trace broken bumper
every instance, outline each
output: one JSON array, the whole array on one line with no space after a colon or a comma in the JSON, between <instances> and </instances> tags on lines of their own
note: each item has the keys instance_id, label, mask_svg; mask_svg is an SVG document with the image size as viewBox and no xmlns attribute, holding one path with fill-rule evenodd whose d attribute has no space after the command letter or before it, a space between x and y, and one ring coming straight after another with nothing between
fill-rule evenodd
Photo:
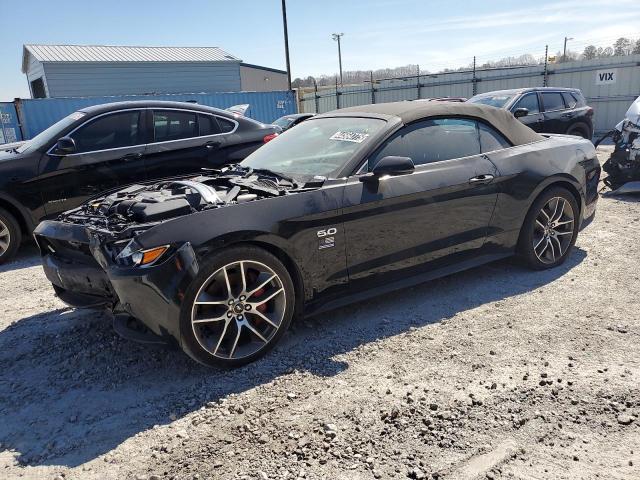
<instances>
[{"instance_id":1,"label":"broken bumper","mask_svg":"<svg viewBox=\"0 0 640 480\"><path fill-rule=\"evenodd\" d=\"M90 236L84 227L53 221L44 221L36 228L34 235L42 256L42 262L45 274L52 284L58 297L66 303L75 307L106 307L112 310L124 311L141 321L155 334L164 337L170 336L180 341L179 317L184 293L198 272L198 263L193 249L189 243L181 245L159 262L146 267L124 267L116 265L110 260L110 255L99 246L92 245Z\"/></svg>"}]
</instances>

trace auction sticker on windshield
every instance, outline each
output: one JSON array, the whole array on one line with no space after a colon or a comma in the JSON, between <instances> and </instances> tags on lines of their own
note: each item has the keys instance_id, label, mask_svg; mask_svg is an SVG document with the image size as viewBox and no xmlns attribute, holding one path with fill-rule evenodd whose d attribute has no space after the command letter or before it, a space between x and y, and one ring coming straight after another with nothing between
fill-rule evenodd
<instances>
[{"instance_id":1,"label":"auction sticker on windshield","mask_svg":"<svg viewBox=\"0 0 640 480\"><path fill-rule=\"evenodd\" d=\"M369 135L364 133L343 131L338 131L330 137L331 140L335 140L346 141L357 143L362 143Z\"/></svg>"}]
</instances>

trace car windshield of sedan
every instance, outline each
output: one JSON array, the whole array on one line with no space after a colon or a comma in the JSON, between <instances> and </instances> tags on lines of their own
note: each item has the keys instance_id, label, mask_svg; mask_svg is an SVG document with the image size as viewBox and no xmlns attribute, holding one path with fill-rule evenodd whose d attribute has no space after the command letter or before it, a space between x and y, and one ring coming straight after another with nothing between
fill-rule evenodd
<instances>
[{"instance_id":1,"label":"car windshield of sedan","mask_svg":"<svg viewBox=\"0 0 640 480\"><path fill-rule=\"evenodd\" d=\"M503 108L515 95L500 94L493 94L489 95L479 95L471 98L467 101L470 103L474 103L486 105L495 107L499 108Z\"/></svg>"},{"instance_id":2,"label":"car windshield of sedan","mask_svg":"<svg viewBox=\"0 0 640 480\"><path fill-rule=\"evenodd\" d=\"M304 178L318 176L334 178L356 152L366 147L374 134L386 125L383 119L341 117L339 118L317 118L306 121L280 135L263 146L247 157L240 165L256 169L265 169L294 178Z\"/></svg>"},{"instance_id":3,"label":"car windshield of sedan","mask_svg":"<svg viewBox=\"0 0 640 480\"><path fill-rule=\"evenodd\" d=\"M46 145L53 139L57 140L61 133L68 128L72 124L86 115L84 112L77 111L71 114L55 123L40 133L23 145L20 146L17 150L18 153L23 153L29 151L34 151Z\"/></svg>"}]
</instances>

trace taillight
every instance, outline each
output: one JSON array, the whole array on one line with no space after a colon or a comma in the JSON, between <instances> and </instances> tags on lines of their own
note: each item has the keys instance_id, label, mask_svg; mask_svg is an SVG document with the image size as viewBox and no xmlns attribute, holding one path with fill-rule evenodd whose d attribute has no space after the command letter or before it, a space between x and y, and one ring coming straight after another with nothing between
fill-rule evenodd
<instances>
[{"instance_id":1,"label":"taillight","mask_svg":"<svg viewBox=\"0 0 640 480\"><path fill-rule=\"evenodd\" d=\"M593 116L594 112L595 111L591 108L588 108L586 114L586 116L590 116L589 117Z\"/></svg>"},{"instance_id":2,"label":"taillight","mask_svg":"<svg viewBox=\"0 0 640 480\"><path fill-rule=\"evenodd\" d=\"M276 133L271 133L273 134L269 134L264 137L263 140L264 143L267 143L275 138L280 134Z\"/></svg>"}]
</instances>

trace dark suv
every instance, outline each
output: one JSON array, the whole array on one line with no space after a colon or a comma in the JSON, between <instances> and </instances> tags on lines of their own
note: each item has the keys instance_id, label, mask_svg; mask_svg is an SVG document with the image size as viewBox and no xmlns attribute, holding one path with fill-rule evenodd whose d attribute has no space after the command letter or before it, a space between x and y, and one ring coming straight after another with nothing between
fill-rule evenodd
<instances>
[{"instance_id":1,"label":"dark suv","mask_svg":"<svg viewBox=\"0 0 640 480\"><path fill-rule=\"evenodd\" d=\"M584 97L580 89L547 87L538 87L496 91L479 94L469 99L468 102L489 105L511 111L519 120L537 132L544 133L556 133L580 136L587 139L591 139L593 134L593 109L587 105Z\"/></svg>"},{"instance_id":2,"label":"dark suv","mask_svg":"<svg viewBox=\"0 0 640 480\"><path fill-rule=\"evenodd\" d=\"M6 262L16 251L22 238L30 233L41 220L54 217L64 211L76 207L89 198L101 192L136 182L192 173L205 168L217 168L226 164L239 162L264 143L266 137L280 130L276 126L263 124L245 117L215 108L182 102L145 101L141 102L121 102L89 107L71 114L23 144L3 151L0 145L0 263Z\"/></svg>"}]
</instances>

